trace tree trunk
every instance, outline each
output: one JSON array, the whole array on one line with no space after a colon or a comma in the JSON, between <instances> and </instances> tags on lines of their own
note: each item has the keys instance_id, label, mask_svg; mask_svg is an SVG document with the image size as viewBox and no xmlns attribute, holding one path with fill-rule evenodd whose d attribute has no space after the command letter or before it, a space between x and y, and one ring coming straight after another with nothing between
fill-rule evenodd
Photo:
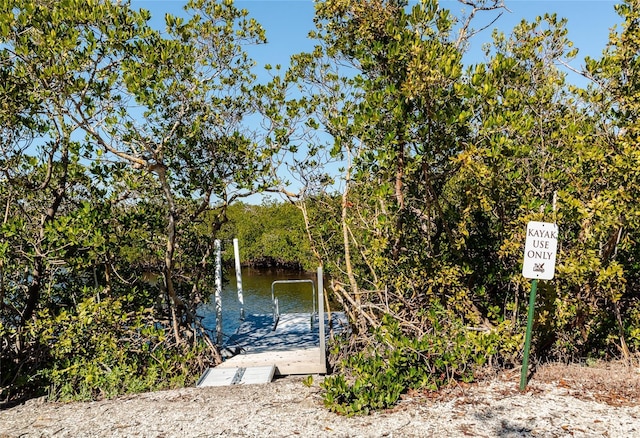
<instances>
[{"instance_id":1,"label":"tree trunk","mask_svg":"<svg viewBox=\"0 0 640 438\"><path fill-rule=\"evenodd\" d=\"M45 263L45 257L42 250L45 238L45 229L47 225L54 220L60 206L66 194L66 190L69 161L69 152L68 147L65 143L61 151L61 175L56 187L53 192L53 200L40 221L39 235L35 250L33 269L30 275L31 277L27 291L27 297L24 309L22 313L20 326L23 327L26 323L33 315L40 299L42 287L42 280L44 276L46 268Z\"/></svg>"},{"instance_id":2,"label":"tree trunk","mask_svg":"<svg viewBox=\"0 0 640 438\"><path fill-rule=\"evenodd\" d=\"M392 250L392 255L394 260L397 260L403 245L404 229L404 211L405 203L403 191L403 185L405 165L405 148L403 143L398 145L397 154L397 163L395 177L395 196L397 204L397 212L396 229L394 231L396 235Z\"/></svg>"},{"instance_id":3,"label":"tree trunk","mask_svg":"<svg viewBox=\"0 0 640 438\"><path fill-rule=\"evenodd\" d=\"M182 343L180 331L180 311L184 304L182 300L177 295L173 281L173 266L176 241L176 227L177 213L175 204L171 190L166 177L166 167L160 163L159 165L153 166L153 170L157 173L169 207L169 214L167 226L166 247L164 261L164 281L165 289L169 297L169 301L171 320L175 338L178 344Z\"/></svg>"},{"instance_id":4,"label":"tree trunk","mask_svg":"<svg viewBox=\"0 0 640 438\"><path fill-rule=\"evenodd\" d=\"M349 232L347 223L348 209L349 204L348 202L349 182L349 178L347 177L342 198L342 205L341 222L343 234L343 238L345 262L346 271L355 301L359 305L361 304L361 300L359 288L353 272L351 257Z\"/></svg>"}]
</instances>

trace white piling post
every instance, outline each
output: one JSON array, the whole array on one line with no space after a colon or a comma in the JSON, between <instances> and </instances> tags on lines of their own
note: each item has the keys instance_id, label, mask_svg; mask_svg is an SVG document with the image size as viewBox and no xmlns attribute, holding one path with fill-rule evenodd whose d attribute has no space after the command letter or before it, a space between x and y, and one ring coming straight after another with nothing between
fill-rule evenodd
<instances>
[{"instance_id":1,"label":"white piling post","mask_svg":"<svg viewBox=\"0 0 640 438\"><path fill-rule=\"evenodd\" d=\"M244 321L244 305L242 284L241 265L240 260L238 238L233 239L234 250L235 266L237 286L237 290L238 300L240 304L240 319Z\"/></svg>"},{"instance_id":2,"label":"white piling post","mask_svg":"<svg viewBox=\"0 0 640 438\"><path fill-rule=\"evenodd\" d=\"M222 289L222 277L221 254L221 243L219 239L214 240L215 260L215 298L216 320L216 324L217 344L218 346L222 345L222 301L221 297Z\"/></svg>"},{"instance_id":3,"label":"white piling post","mask_svg":"<svg viewBox=\"0 0 640 438\"><path fill-rule=\"evenodd\" d=\"M321 367L326 374L326 342L324 312L324 298L323 275L323 270L322 266L319 266L317 271L318 297L318 319L320 348L321 362Z\"/></svg>"}]
</instances>

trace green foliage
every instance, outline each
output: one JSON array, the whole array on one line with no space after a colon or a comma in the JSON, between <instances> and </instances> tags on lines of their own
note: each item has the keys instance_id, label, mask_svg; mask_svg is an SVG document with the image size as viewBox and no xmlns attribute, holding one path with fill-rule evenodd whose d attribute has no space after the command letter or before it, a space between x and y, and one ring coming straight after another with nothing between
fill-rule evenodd
<instances>
[{"instance_id":1,"label":"green foliage","mask_svg":"<svg viewBox=\"0 0 640 438\"><path fill-rule=\"evenodd\" d=\"M422 311L442 305L454 320L502 338L495 360L505 364L518 364L523 332L529 284L520 274L526 224L532 220L557 222L561 233L556 278L540 287L533 353L547 359L571 360L586 357L628 356L637 345L638 245L638 139L638 58L640 5L630 0L616 7L624 22L619 33L614 30L601 60L588 60L585 75L595 81L586 91L569 85L562 67L578 54L567 34L566 21L550 13L519 24L508 34L494 32L493 43L486 46L486 62L464 68L462 55L469 42L471 21L459 20L435 1L409 2L388 0L329 0L317 3L315 39L319 43L312 53L297 56L285 78L313 94L305 108L333 138L332 144L317 146L327 154L345 158L340 195L303 198L310 205L310 233L326 258L333 292L350 316L357 339L347 346L344 376L328 379L328 404L347 414L388 406L406 387L402 371L384 374L396 361L384 343L403 345L403 336L418 344L439 326ZM476 341L445 330L443 336L453 343L446 351L469 348ZM393 332L392 341L381 340L379 330L388 326L387 314L404 324L402 333ZM462 2L476 13L501 9L502 2ZM467 378L453 370L443 375ZM300 173L300 180L310 180L308 173ZM297 117L290 117L291 132Z\"/></svg>"},{"instance_id":2,"label":"green foliage","mask_svg":"<svg viewBox=\"0 0 640 438\"><path fill-rule=\"evenodd\" d=\"M151 388L162 379L172 385L185 376L184 366L193 366L193 359L216 353L215 348L205 352L199 345L203 336L196 313L197 306L210 293L213 240L225 219L225 210L232 201L273 186L270 157L278 148L265 146L243 123L254 110L253 63L242 47L265 42L264 30L247 13L227 1L195 0L187 3L184 18L167 15L165 30L152 29L149 11L133 9L130 3L95 0L44 1L20 0L0 3L0 123L2 134L0 161L0 322L4 336L0 349L0 391L9 397L26 395L28 381L35 392L45 376L54 387L53 396L85 397L120 393L125 388ZM141 327L135 318L125 322L109 319L95 340L86 337L88 320L105 311L85 303L91 297L116 303L133 295L132 313L142 306L150 312L144 317L171 333L161 342L153 332L140 329L131 351L121 338L120 325ZM66 341L76 336L91 349L76 356L53 347L37 333L52 331ZM155 349L152 356L137 354L145 337ZM47 326L55 321L66 329L62 334Z\"/></svg>"},{"instance_id":3,"label":"green foliage","mask_svg":"<svg viewBox=\"0 0 640 438\"><path fill-rule=\"evenodd\" d=\"M70 310L63 309L54 315L47 311L41 311L36 322L29 327L32 337L38 344L38 348L47 351L47 360L36 376L49 384L49 398L60 400L91 400L101 398L111 398L121 394L180 387L194 383L194 375L198 375L198 359L203 353L202 346L177 346L167 338L167 332L154 322L149 311L130 311L131 299L105 299L98 301L94 298L87 298Z\"/></svg>"},{"instance_id":4,"label":"green foliage","mask_svg":"<svg viewBox=\"0 0 640 438\"><path fill-rule=\"evenodd\" d=\"M313 382L314 380L312 375L310 375L305 378L304 378L302 383L307 387L311 387L313 384Z\"/></svg>"},{"instance_id":5,"label":"green foliage","mask_svg":"<svg viewBox=\"0 0 640 438\"><path fill-rule=\"evenodd\" d=\"M327 377L322 384L325 404L330 410L344 415L367 414L371 411L388 408L396 404L402 394L411 389L435 390L455 380L472 381L475 371L500 351L503 338L496 333L482 333L468 330L454 314L435 304L431 307L426 316L433 326L433 330L420 336L407 335L398 321L389 315L383 316L382 325L375 330L375 342L345 359L340 368L346 374L338 374Z\"/></svg>"},{"instance_id":6,"label":"green foliage","mask_svg":"<svg viewBox=\"0 0 640 438\"><path fill-rule=\"evenodd\" d=\"M540 286L533 353L555 359L626 356L640 348L640 252L637 237L640 232L640 124L640 2L628 0L615 7L623 21L600 60L587 59L585 75L594 81L586 90L568 86L561 66L577 55L562 19L550 14L518 25L510 34L495 33L482 64L463 66L473 16L501 9L502 1L463 2L469 14L461 20L432 0L329 0L317 2L314 52L296 55L289 70L256 87L252 61L241 47L266 41L263 29L230 1L194 0L186 5L189 18L167 16L164 33L149 27L150 13L123 2L72 0L62 2L19 0L0 4L0 203L3 213L0 228L0 390L5 397L49 384L52 397L75 398L106 396L181 382L202 356L195 312L210 284L213 237L241 238L244 262L266 257L279 263L300 262L305 270L321 259L330 278L329 287L350 316L356 336L345 348L344 375L326 379L327 405L347 415L390 406L409 388L438 387L451 379L472 379L473 369L491 357L502 363L518 363L529 284L519 275L525 227L529 220L554 221L561 229L556 279ZM295 203L254 207L234 201L279 186ZM287 181L276 181L276 164L304 185L297 195L285 191ZM338 158L345 161L336 186L326 167ZM265 132L249 131L243 122L261 113ZM342 194L327 193L330 187L340 187Z\"/></svg>"}]
</instances>

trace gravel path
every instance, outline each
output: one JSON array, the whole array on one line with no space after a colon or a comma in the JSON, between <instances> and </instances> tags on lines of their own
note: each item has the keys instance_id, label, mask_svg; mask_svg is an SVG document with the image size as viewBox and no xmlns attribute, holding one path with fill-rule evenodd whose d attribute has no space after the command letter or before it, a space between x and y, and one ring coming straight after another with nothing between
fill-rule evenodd
<instances>
[{"instance_id":1,"label":"gravel path","mask_svg":"<svg viewBox=\"0 0 640 438\"><path fill-rule=\"evenodd\" d=\"M346 418L329 412L323 407L317 376L312 387L303 386L301 378L292 377L277 380L269 384L225 387L193 388L148 393L94 402L61 404L35 400L0 412L0 438L19 437L321 437L593 437L640 437L640 405L611 391L602 394L575 380L531 381L525 393L518 392L518 376L512 373L509 377L496 377L476 384L459 386L438 393L410 394L394 409L366 416Z\"/></svg>"}]
</instances>

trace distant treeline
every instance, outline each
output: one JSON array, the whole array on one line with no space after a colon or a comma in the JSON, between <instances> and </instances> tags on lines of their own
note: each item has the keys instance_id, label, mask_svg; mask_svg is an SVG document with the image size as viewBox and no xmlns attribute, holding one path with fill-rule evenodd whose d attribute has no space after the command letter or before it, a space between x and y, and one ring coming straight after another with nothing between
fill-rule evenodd
<instances>
[{"instance_id":1,"label":"distant treeline","mask_svg":"<svg viewBox=\"0 0 640 438\"><path fill-rule=\"evenodd\" d=\"M240 202L230 205L227 211L228 222L223 226L220 232L220 238L225 242L230 242L234 237L239 241L241 264L247 266L258 268L278 268L296 270L313 270L318 266L310 249L308 237L305 232L303 216L299 208L292 204L272 201L267 201L260 205L253 205ZM223 259L227 264L233 263L233 253L229 248L224 252Z\"/></svg>"}]
</instances>

